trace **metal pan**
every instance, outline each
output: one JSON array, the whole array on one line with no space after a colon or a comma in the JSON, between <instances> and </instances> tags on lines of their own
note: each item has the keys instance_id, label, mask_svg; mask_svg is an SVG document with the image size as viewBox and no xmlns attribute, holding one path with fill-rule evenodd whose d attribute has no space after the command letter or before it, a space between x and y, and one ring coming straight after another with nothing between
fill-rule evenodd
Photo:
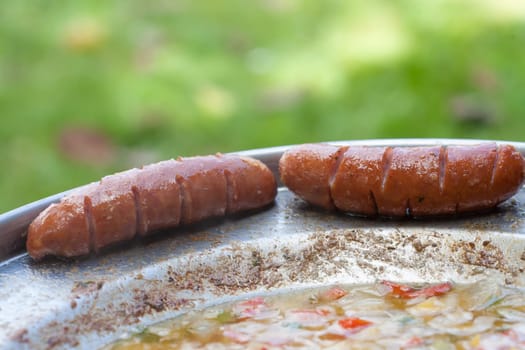
<instances>
[{"instance_id":1,"label":"metal pan","mask_svg":"<svg viewBox=\"0 0 525 350\"><path fill-rule=\"evenodd\" d=\"M47 260L36 264L22 250L25 228L41 209L64 196L59 194L0 215L0 349L64 349L68 348L93 349L108 343L127 333L140 330L147 325L178 315L188 310L207 306L249 294L273 293L283 290L324 284L345 283L365 283L383 279L411 282L433 282L447 280L460 283L477 281L489 276L503 283L523 286L525 281L525 193L523 189L514 197L489 214L445 220L374 220L318 211L309 207L284 188L280 188L275 205L252 215L209 221L198 225L170 230L146 240L136 241L85 259L72 261ZM406 140L373 140L333 142L338 143L406 146L440 144L475 144L478 140L425 139ZM278 159L286 147L273 148L239 152L262 160L277 174ZM524 154L525 143L512 143Z\"/></svg>"}]
</instances>

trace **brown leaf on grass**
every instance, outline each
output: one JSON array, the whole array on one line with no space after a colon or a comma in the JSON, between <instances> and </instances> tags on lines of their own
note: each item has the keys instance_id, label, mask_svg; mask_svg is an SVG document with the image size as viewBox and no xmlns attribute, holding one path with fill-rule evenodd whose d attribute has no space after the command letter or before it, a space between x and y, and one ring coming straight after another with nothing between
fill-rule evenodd
<instances>
[{"instance_id":1,"label":"brown leaf on grass","mask_svg":"<svg viewBox=\"0 0 525 350\"><path fill-rule=\"evenodd\" d=\"M474 95L463 94L455 96L450 99L449 104L451 115L453 119L460 122L481 125L486 125L494 123L496 120L496 114L494 106L491 105L490 101Z\"/></svg>"},{"instance_id":2,"label":"brown leaf on grass","mask_svg":"<svg viewBox=\"0 0 525 350\"><path fill-rule=\"evenodd\" d=\"M497 74L497 72L489 67L481 65L477 65L472 68L471 74L471 78L472 82L479 90L491 93L496 91L501 88L501 83L500 78Z\"/></svg>"},{"instance_id":3,"label":"brown leaf on grass","mask_svg":"<svg viewBox=\"0 0 525 350\"><path fill-rule=\"evenodd\" d=\"M70 126L63 128L59 135L58 147L61 154L71 160L93 166L99 167L106 166L114 162L117 151L116 147L108 136L97 130L85 127L77 126Z\"/></svg>"}]
</instances>

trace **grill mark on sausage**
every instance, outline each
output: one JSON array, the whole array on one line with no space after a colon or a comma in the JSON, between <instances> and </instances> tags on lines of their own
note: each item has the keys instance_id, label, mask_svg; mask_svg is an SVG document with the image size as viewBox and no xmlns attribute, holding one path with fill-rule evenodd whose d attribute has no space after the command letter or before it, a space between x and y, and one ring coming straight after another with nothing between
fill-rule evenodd
<instances>
[{"instance_id":1,"label":"grill mark on sausage","mask_svg":"<svg viewBox=\"0 0 525 350\"><path fill-rule=\"evenodd\" d=\"M406 217L411 218L412 216L412 208L410 202L410 198L408 198L406 202L406 208L405 213Z\"/></svg>"},{"instance_id":2,"label":"grill mark on sausage","mask_svg":"<svg viewBox=\"0 0 525 350\"><path fill-rule=\"evenodd\" d=\"M336 151L335 156L336 160L333 165L331 171L330 169L329 183L328 181L329 189L328 193L329 191L330 202L333 207L336 207L334 201L332 193L333 184L342 162L344 158L344 154L349 147L350 146L342 146Z\"/></svg>"},{"instance_id":3,"label":"grill mark on sausage","mask_svg":"<svg viewBox=\"0 0 525 350\"><path fill-rule=\"evenodd\" d=\"M224 169L224 174L226 181L226 202L225 213L227 214L231 213L232 208L232 204L234 200L233 185L232 176L231 172L227 169Z\"/></svg>"},{"instance_id":4,"label":"grill mark on sausage","mask_svg":"<svg viewBox=\"0 0 525 350\"><path fill-rule=\"evenodd\" d=\"M191 222L192 213L191 212L191 200L189 192L187 191L185 181L183 177L179 175L176 176L176 181L178 184L180 189L179 194L180 192L180 204L181 212L180 223L186 223Z\"/></svg>"},{"instance_id":5,"label":"grill mark on sausage","mask_svg":"<svg viewBox=\"0 0 525 350\"><path fill-rule=\"evenodd\" d=\"M386 184L391 166L391 164L393 156L393 148L391 147L387 147L383 155L382 162L383 167L382 168L381 192L384 193Z\"/></svg>"},{"instance_id":6,"label":"grill mark on sausage","mask_svg":"<svg viewBox=\"0 0 525 350\"><path fill-rule=\"evenodd\" d=\"M96 235L93 217L92 212L92 205L91 198L88 196L84 196L84 211L85 219L88 231L89 243L88 241L89 247L89 251L92 252L96 252L97 250L95 242Z\"/></svg>"},{"instance_id":7,"label":"grill mark on sausage","mask_svg":"<svg viewBox=\"0 0 525 350\"><path fill-rule=\"evenodd\" d=\"M443 193L446 173L446 167L448 159L448 148L444 145L440 147L439 160L439 189L440 193Z\"/></svg>"},{"instance_id":8,"label":"grill mark on sausage","mask_svg":"<svg viewBox=\"0 0 525 350\"><path fill-rule=\"evenodd\" d=\"M131 186L131 190L133 194L133 198L135 207L136 217L136 231L135 236L140 235L138 236L143 236L148 230L147 224L148 223L144 222L141 203L139 190L138 189L136 185Z\"/></svg>"},{"instance_id":9,"label":"grill mark on sausage","mask_svg":"<svg viewBox=\"0 0 525 350\"><path fill-rule=\"evenodd\" d=\"M331 188L341 164L342 161L344 157L342 155L348 148L348 146L344 146L346 147L341 147L336 151L335 156L336 160L330 172L329 180L329 184L330 188Z\"/></svg>"},{"instance_id":10,"label":"grill mark on sausage","mask_svg":"<svg viewBox=\"0 0 525 350\"><path fill-rule=\"evenodd\" d=\"M491 174L490 187L492 189L494 185L497 168L500 156L501 148L498 144L496 147L496 153L493 165Z\"/></svg>"},{"instance_id":11,"label":"grill mark on sausage","mask_svg":"<svg viewBox=\"0 0 525 350\"><path fill-rule=\"evenodd\" d=\"M379 212L377 202L373 191L371 190L370 189L369 194L370 200L372 203L374 210L374 215L377 216L379 215Z\"/></svg>"},{"instance_id":12,"label":"grill mark on sausage","mask_svg":"<svg viewBox=\"0 0 525 350\"><path fill-rule=\"evenodd\" d=\"M182 204L183 206L183 195L182 193L183 189L181 184L176 180L177 184L179 187L178 195L179 205L179 215L177 225L181 224L182 223L183 209Z\"/></svg>"}]
</instances>

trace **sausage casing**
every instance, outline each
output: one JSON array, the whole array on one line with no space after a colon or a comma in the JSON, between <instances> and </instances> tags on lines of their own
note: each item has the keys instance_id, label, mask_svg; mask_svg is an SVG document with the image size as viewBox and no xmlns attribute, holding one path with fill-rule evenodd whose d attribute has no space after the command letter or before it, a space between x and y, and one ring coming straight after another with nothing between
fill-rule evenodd
<instances>
[{"instance_id":1,"label":"sausage casing","mask_svg":"<svg viewBox=\"0 0 525 350\"><path fill-rule=\"evenodd\" d=\"M220 154L218 155L183 158L169 160L126 171L105 177L98 182L83 187L64 197L59 203L53 204L43 211L29 226L26 245L29 255L36 259L49 255L68 257L85 255L115 243L132 239L137 235L142 236L161 229L194 223L212 217L217 217L263 207L274 201L277 191L276 181L271 171L262 163L252 158Z\"/></svg>"},{"instance_id":2,"label":"sausage casing","mask_svg":"<svg viewBox=\"0 0 525 350\"><path fill-rule=\"evenodd\" d=\"M414 217L437 216L489 210L514 195L521 188L524 178L525 163L521 154L512 146L493 143L483 143L476 145L466 145L407 147L338 146L323 144L307 144L294 147L286 151L280 159L279 168L281 179L289 189L311 204L327 209L335 209L364 216Z\"/></svg>"}]
</instances>

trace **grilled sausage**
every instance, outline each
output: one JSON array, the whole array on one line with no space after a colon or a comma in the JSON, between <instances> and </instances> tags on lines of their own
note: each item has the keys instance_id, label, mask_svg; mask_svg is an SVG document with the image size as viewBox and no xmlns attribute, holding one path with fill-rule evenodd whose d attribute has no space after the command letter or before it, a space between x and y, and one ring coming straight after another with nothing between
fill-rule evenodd
<instances>
[{"instance_id":1,"label":"grilled sausage","mask_svg":"<svg viewBox=\"0 0 525 350\"><path fill-rule=\"evenodd\" d=\"M105 177L100 181L86 186L66 196L59 203L51 205L34 220L29 227L26 246L30 256L37 260L47 255L69 257L85 255L117 242L129 240L136 236L143 236L160 229L194 223L207 218L223 216L262 207L271 203L276 195L276 181L271 171L262 163L252 158L229 155L214 155L170 160L119 173Z\"/></svg>"},{"instance_id":2,"label":"grilled sausage","mask_svg":"<svg viewBox=\"0 0 525 350\"><path fill-rule=\"evenodd\" d=\"M292 191L311 204L327 209L334 209L365 216L414 217L437 216L489 210L514 195L520 188L524 179L525 162L521 154L510 145L497 145L493 143L484 143L479 145L465 146L394 147L338 146L323 144L308 144L289 149L280 159L279 168L282 181Z\"/></svg>"}]
</instances>

